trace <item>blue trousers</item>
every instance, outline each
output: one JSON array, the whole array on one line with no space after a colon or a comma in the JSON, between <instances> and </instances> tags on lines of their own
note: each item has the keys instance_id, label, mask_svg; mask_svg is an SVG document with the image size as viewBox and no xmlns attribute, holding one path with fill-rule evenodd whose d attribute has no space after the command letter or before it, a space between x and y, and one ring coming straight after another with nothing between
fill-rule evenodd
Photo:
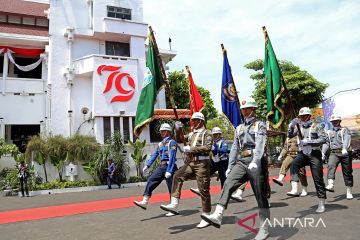
<instances>
[{"instance_id":1,"label":"blue trousers","mask_svg":"<svg viewBox=\"0 0 360 240\"><path fill-rule=\"evenodd\" d=\"M149 178L143 195L151 197L153 190L155 190L158 185L165 179L168 189L170 195L171 193L172 183L173 175L174 173L177 169L176 164L174 167L174 172L173 171L172 176L169 178L165 178L165 174L167 169L167 165L160 165L152 174Z\"/></svg>"}]
</instances>

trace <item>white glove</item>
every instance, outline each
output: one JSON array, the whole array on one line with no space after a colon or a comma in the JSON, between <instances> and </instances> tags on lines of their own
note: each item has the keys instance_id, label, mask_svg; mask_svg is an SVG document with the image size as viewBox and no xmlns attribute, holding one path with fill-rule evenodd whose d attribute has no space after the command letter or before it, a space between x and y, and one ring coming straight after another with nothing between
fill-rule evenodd
<instances>
[{"instance_id":1,"label":"white glove","mask_svg":"<svg viewBox=\"0 0 360 240\"><path fill-rule=\"evenodd\" d=\"M227 169L225 173L226 177L228 177L228 176L231 171L231 169Z\"/></svg>"},{"instance_id":2,"label":"white glove","mask_svg":"<svg viewBox=\"0 0 360 240\"><path fill-rule=\"evenodd\" d=\"M190 146L184 146L183 150L185 153L190 152Z\"/></svg>"},{"instance_id":3,"label":"white glove","mask_svg":"<svg viewBox=\"0 0 360 240\"><path fill-rule=\"evenodd\" d=\"M165 174L165 178L170 178L172 174L170 172L166 172Z\"/></svg>"},{"instance_id":4,"label":"white glove","mask_svg":"<svg viewBox=\"0 0 360 240\"><path fill-rule=\"evenodd\" d=\"M326 158L326 156L323 152L322 154L322 160L325 160Z\"/></svg>"},{"instance_id":5,"label":"white glove","mask_svg":"<svg viewBox=\"0 0 360 240\"><path fill-rule=\"evenodd\" d=\"M281 156L283 155L279 155L278 160L279 161L281 161L283 157Z\"/></svg>"},{"instance_id":6,"label":"white glove","mask_svg":"<svg viewBox=\"0 0 360 240\"><path fill-rule=\"evenodd\" d=\"M143 172L147 171L148 167L146 164L143 168Z\"/></svg>"},{"instance_id":7,"label":"white glove","mask_svg":"<svg viewBox=\"0 0 360 240\"><path fill-rule=\"evenodd\" d=\"M348 153L349 152L345 149L342 149L342 153L343 155L347 155Z\"/></svg>"},{"instance_id":8,"label":"white glove","mask_svg":"<svg viewBox=\"0 0 360 240\"><path fill-rule=\"evenodd\" d=\"M183 123L179 121L176 121L175 124L175 129L178 130L181 128L183 128Z\"/></svg>"},{"instance_id":9,"label":"white glove","mask_svg":"<svg viewBox=\"0 0 360 240\"><path fill-rule=\"evenodd\" d=\"M213 145L211 149L212 151L215 150L215 146Z\"/></svg>"},{"instance_id":10,"label":"white glove","mask_svg":"<svg viewBox=\"0 0 360 240\"><path fill-rule=\"evenodd\" d=\"M248 167L249 170L253 170L252 169L256 170L258 167L256 163L252 162L251 162Z\"/></svg>"},{"instance_id":11,"label":"white glove","mask_svg":"<svg viewBox=\"0 0 360 240\"><path fill-rule=\"evenodd\" d=\"M308 140L304 138L305 139L300 140L300 145L307 145L308 144Z\"/></svg>"},{"instance_id":12,"label":"white glove","mask_svg":"<svg viewBox=\"0 0 360 240\"><path fill-rule=\"evenodd\" d=\"M299 119L297 118L296 118L292 120L290 124L290 127L294 128L296 125L296 124L300 123Z\"/></svg>"}]
</instances>

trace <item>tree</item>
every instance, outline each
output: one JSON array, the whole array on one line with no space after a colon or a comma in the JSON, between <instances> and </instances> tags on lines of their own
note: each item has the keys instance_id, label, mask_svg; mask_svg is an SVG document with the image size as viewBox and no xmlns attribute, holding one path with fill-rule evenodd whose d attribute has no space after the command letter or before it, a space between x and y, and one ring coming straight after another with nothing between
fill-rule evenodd
<instances>
[{"instance_id":1,"label":"tree","mask_svg":"<svg viewBox=\"0 0 360 240\"><path fill-rule=\"evenodd\" d=\"M45 181L48 182L47 171L46 166L46 162L48 158L49 154L48 153L48 149L46 144L46 140L37 135L36 136L32 136L27 144L25 153L25 157L28 161L31 159L33 160L43 167L45 177Z\"/></svg>"},{"instance_id":2,"label":"tree","mask_svg":"<svg viewBox=\"0 0 360 240\"><path fill-rule=\"evenodd\" d=\"M235 130L232 125L223 114L219 114L218 117L211 119L207 122L207 128L210 129L214 128L215 127L219 127L222 131L222 137L226 140L233 140L234 136L234 132Z\"/></svg>"},{"instance_id":3,"label":"tree","mask_svg":"<svg viewBox=\"0 0 360 240\"><path fill-rule=\"evenodd\" d=\"M300 69L300 67L293 65L293 63L289 61L279 61L280 68L292 101L292 102L296 112L302 107L307 106L311 108L317 107L322 102L324 93L328 85L320 82L305 70ZM265 120L266 115L266 86L263 60L259 59L245 65L245 68L257 71L249 77L255 81L255 88L253 92L253 96L259 106L257 110L257 116ZM282 102L285 104L286 120L289 121L291 116L285 95Z\"/></svg>"},{"instance_id":4,"label":"tree","mask_svg":"<svg viewBox=\"0 0 360 240\"><path fill-rule=\"evenodd\" d=\"M142 170L142 168L141 170L144 161L146 160L147 156L148 155L144 155L144 149L146 145L146 140L142 141L141 142L138 138L134 143L130 141L128 141L129 146L133 149L133 154L131 154L131 156L133 159L135 163L137 172L137 176L142 178L143 177Z\"/></svg>"},{"instance_id":5,"label":"tree","mask_svg":"<svg viewBox=\"0 0 360 240\"><path fill-rule=\"evenodd\" d=\"M4 139L2 138L0 138L0 159L3 155L10 154L14 157L19 153L18 147L14 144L6 144Z\"/></svg>"},{"instance_id":6,"label":"tree","mask_svg":"<svg viewBox=\"0 0 360 240\"><path fill-rule=\"evenodd\" d=\"M168 72L168 78L170 86L177 108L182 109L189 109L190 99L189 95L189 91L188 80L184 70L179 71ZM202 98L204 104L204 108L202 112L207 120L212 119L217 117L217 111L211 98L210 92L203 87L197 86L199 92ZM171 108L170 100L166 97L166 102L167 108Z\"/></svg>"},{"instance_id":7,"label":"tree","mask_svg":"<svg viewBox=\"0 0 360 240\"><path fill-rule=\"evenodd\" d=\"M68 160L69 153L68 155L68 142L66 138L61 135L55 135L57 136L52 136L47 139L47 143L49 157L52 164L57 168L60 182L61 181L63 181L63 174L65 162Z\"/></svg>"}]
</instances>

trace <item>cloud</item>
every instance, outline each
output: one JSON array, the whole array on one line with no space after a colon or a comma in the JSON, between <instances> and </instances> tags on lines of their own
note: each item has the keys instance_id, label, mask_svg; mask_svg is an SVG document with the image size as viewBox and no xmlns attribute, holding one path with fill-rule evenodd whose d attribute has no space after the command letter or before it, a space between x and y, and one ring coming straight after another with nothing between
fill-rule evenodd
<instances>
[{"instance_id":1,"label":"cloud","mask_svg":"<svg viewBox=\"0 0 360 240\"><path fill-rule=\"evenodd\" d=\"M172 37L172 47L178 54L169 65L171 70L181 70L186 65L191 65L195 83L206 88L211 92L216 108L221 109L220 93L222 70L222 56L220 43L224 43L228 51L228 55L236 85L241 97L250 96L254 88L254 82L248 77L253 73L242 66L258 58L263 58L264 52L264 40L261 26L266 26L278 58L284 60L289 60L311 74L320 81L331 84L324 95L329 96L341 90L360 87L360 25L360 2L355 0L343 1L338 0L290 1L277 0L259 1L240 1L236 0L220 1L215 0L211 1L200 0L196 1L185 0L143 0L144 8L144 21L150 24L155 31L158 43L161 48L168 48L168 38Z\"/></svg>"}]
</instances>

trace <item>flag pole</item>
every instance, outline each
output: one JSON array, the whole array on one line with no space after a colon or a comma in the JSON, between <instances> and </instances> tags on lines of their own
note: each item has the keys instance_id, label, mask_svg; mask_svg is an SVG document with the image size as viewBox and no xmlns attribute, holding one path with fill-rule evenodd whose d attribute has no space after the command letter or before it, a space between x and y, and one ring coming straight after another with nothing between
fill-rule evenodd
<instances>
[{"instance_id":1,"label":"flag pole","mask_svg":"<svg viewBox=\"0 0 360 240\"><path fill-rule=\"evenodd\" d=\"M293 105L288 91L282 73L281 76L282 86L283 86L287 101L288 101L290 108L291 116L293 119L297 117L295 110ZM265 40L266 45L268 40L269 39L266 27L264 25L262 28ZM299 138L302 139L303 139L303 135L302 135L299 123L296 124L296 125L298 132ZM278 66L280 66L278 62L277 57L276 59Z\"/></svg>"},{"instance_id":2,"label":"flag pole","mask_svg":"<svg viewBox=\"0 0 360 240\"><path fill-rule=\"evenodd\" d=\"M178 114L177 115L177 110L174 99L166 74L161 57L156 41L153 30L151 26L149 26L150 35L150 39L149 40L153 42L154 50L158 60L160 66L160 70L162 75L163 80L165 84L165 88L169 98L172 109L173 109L176 120L180 121ZM186 145L185 139L184 138L184 134L181 127L180 136L180 138L184 145Z\"/></svg>"},{"instance_id":3,"label":"flag pole","mask_svg":"<svg viewBox=\"0 0 360 240\"><path fill-rule=\"evenodd\" d=\"M233 79L232 72L230 64L229 64L231 79L233 83L233 85L235 92L237 100L238 105L237 103L238 110L240 114L240 118L243 118L241 113L240 106L240 101L238 95L238 93L236 89L235 83ZM223 55L227 55L227 51L224 47L223 43L221 43L221 47L222 49Z\"/></svg>"}]
</instances>

